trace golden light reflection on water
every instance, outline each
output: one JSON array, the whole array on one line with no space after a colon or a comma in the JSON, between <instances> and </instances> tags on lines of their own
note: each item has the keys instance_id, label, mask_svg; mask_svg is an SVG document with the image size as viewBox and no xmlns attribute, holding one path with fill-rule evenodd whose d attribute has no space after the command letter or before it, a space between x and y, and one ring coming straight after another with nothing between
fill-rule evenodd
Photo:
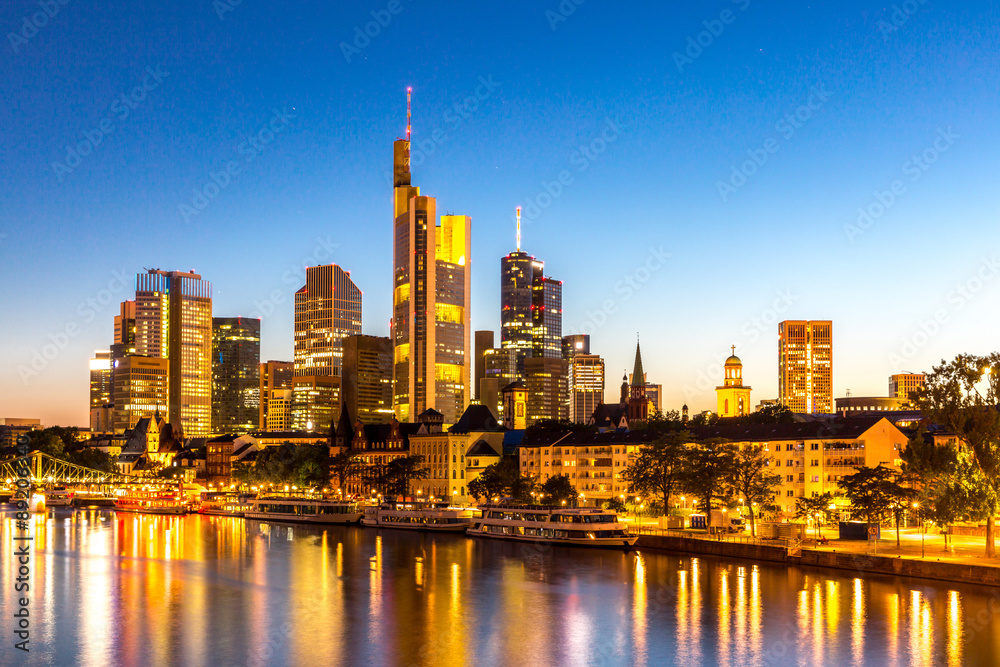
<instances>
[{"instance_id":1,"label":"golden light reflection on water","mask_svg":"<svg viewBox=\"0 0 1000 667\"><path fill-rule=\"evenodd\" d=\"M633 626L631 635L633 644L635 648L635 658L636 664L645 664L648 656L647 652L646 635L648 631L647 622L647 608L648 604L646 568L642 554L637 554L635 558L635 565L632 608L632 618Z\"/></svg>"},{"instance_id":2,"label":"golden light reflection on water","mask_svg":"<svg viewBox=\"0 0 1000 667\"><path fill-rule=\"evenodd\" d=\"M679 557L645 551L628 553L557 549L541 550L483 541L359 529L287 526L223 517L167 517L66 510L32 519L38 554L33 573L37 642L61 647L61 653L30 664L360 664L467 665L509 662L509 656L524 656L524 664L772 664L865 665L877 657L885 665L960 665L971 656L990 655L1000 636L1000 621L992 614L981 628L963 638L963 625L989 607L990 595L977 589L886 577L858 577L758 563ZM1 584L17 566L7 548L0 550ZM0 541L10 545L13 525L9 515L0 515ZM0 613L9 613L10 600L0 597Z\"/></svg>"}]
</instances>

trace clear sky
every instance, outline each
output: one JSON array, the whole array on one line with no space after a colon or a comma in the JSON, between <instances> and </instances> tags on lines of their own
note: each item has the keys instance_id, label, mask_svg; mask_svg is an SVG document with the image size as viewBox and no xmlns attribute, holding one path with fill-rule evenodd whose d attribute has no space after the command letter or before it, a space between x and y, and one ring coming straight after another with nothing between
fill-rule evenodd
<instances>
[{"instance_id":1,"label":"clear sky","mask_svg":"<svg viewBox=\"0 0 1000 667\"><path fill-rule=\"evenodd\" d=\"M523 249L546 261L546 272L564 282L564 333L592 332L592 349L607 359L609 398L632 361L638 332L649 379L665 385L665 408L713 409L723 361L735 343L755 403L777 392L776 322L785 318L834 320L834 395L885 395L891 372L923 370L960 352L985 353L998 349L1000 117L1000 10L990 2L774 3L747 0L689 3L513 2L491 5L464 2L186 1L154 3L6 0L0 7L0 313L0 417L39 417L46 424L87 425L88 358L109 345L117 303L134 295L134 275L145 267L197 271L213 284L216 316L262 315L262 359L292 358L292 296L307 265L335 262L348 269L363 292L364 332L387 336L391 302L391 142L405 130L405 87L413 86L413 182L438 200L438 211L472 216L473 327L499 328L499 257L514 249L514 207L525 206Z\"/></svg>"}]
</instances>

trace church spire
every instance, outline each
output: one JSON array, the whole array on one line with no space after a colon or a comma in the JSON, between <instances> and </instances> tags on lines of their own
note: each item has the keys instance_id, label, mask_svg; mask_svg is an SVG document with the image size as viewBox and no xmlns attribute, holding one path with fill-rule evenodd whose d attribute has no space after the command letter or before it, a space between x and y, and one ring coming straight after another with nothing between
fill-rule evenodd
<instances>
[{"instance_id":1,"label":"church spire","mask_svg":"<svg viewBox=\"0 0 1000 667\"><path fill-rule=\"evenodd\" d=\"M645 377L642 364L640 346L638 340L637 341L634 366L632 381L632 386L645 386Z\"/></svg>"}]
</instances>

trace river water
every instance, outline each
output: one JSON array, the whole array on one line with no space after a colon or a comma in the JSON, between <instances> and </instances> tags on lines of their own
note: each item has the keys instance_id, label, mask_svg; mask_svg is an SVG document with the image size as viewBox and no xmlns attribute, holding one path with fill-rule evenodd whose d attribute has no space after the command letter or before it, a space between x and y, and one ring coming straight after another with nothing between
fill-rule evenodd
<instances>
[{"instance_id":1,"label":"river water","mask_svg":"<svg viewBox=\"0 0 1000 667\"><path fill-rule=\"evenodd\" d=\"M35 557L31 563L30 654L14 650L13 617L19 594L14 593L13 513L0 513L0 613L3 630L0 664L49 665L539 665L998 665L1000 654L1000 589L837 571L640 551L545 548L447 535L353 527L314 527L208 516L162 517L89 510L51 509L33 520Z\"/></svg>"}]
</instances>

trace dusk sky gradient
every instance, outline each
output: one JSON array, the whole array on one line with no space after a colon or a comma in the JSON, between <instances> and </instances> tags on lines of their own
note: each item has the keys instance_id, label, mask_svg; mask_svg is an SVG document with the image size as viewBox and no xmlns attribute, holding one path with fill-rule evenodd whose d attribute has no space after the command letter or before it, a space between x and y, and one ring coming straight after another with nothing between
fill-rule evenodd
<instances>
[{"instance_id":1,"label":"dusk sky gradient","mask_svg":"<svg viewBox=\"0 0 1000 667\"><path fill-rule=\"evenodd\" d=\"M88 358L110 344L118 302L134 297L135 274L145 267L197 271L213 284L215 316L262 314L261 359L292 359L292 293L303 284L304 266L334 262L347 269L363 292L363 331L387 336L391 307L391 142L405 131L405 88L413 86L414 185L437 200L438 212L472 216L473 329L499 329L499 257L515 249L514 207L546 203L545 186L566 170L572 179L545 209L524 218L523 249L546 262L546 273L564 282L564 333L592 332L592 350L607 360L606 396L614 400L623 370L631 367L638 332L649 380L665 385L665 409L714 410L722 363L735 343L755 403L777 394L777 320L834 320L834 395L885 396L891 372L928 370L943 358L1000 350L1000 228L1000 9L992 2L907 2L913 13L892 33L893 5L854 1L806 5L742 0L701 3L583 3L553 27L559 1L491 4L401 1L401 13L388 14L389 2L242 2L220 18L211 0L155 4L71 0L28 39L10 39L39 8L37 0L7 0L0 8L0 274L4 317L0 321L0 417L35 417L47 425L88 425ZM241 172L188 222L179 211L232 160ZM69 174L52 167L104 121L112 130ZM718 187L768 142L775 152L725 200ZM343 49L375 11L392 18L349 63ZM902 193L865 229L849 229L896 179ZM248 162L246 141L272 121L276 110L286 115L280 132ZM732 20L688 63L675 61L726 10ZM132 109L115 100L149 78L147 68L167 74ZM76 332L50 361L36 357L68 328ZM797 129L778 124L810 100L815 107ZM603 134L614 137L593 160L577 152ZM462 116L454 109L478 89L482 99ZM927 150L938 158L924 170L909 162ZM657 252L671 255L658 271L642 268ZM784 299L792 303L779 315L769 310ZM419 159L420 141L434 149Z\"/></svg>"}]
</instances>

